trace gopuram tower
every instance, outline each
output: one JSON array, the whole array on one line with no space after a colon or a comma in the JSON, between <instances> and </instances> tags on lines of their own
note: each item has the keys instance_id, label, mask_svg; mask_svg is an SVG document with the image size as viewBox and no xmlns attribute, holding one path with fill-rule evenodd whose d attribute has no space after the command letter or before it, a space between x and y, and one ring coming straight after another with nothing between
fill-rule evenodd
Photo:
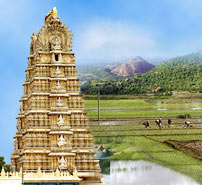
<instances>
[{"instance_id":1,"label":"gopuram tower","mask_svg":"<svg viewBox=\"0 0 202 185\"><path fill-rule=\"evenodd\" d=\"M83 182L89 182L100 183L100 170L98 162L94 157L93 138L88 129L88 122L84 108L84 101L80 92L80 88L75 65L75 56L72 52L72 34L64 24L59 19L56 8L45 16L45 24L38 34L31 34L30 56L28 58L28 66L26 70L26 79L24 85L24 94L20 100L21 104L20 111L17 120L17 132L14 138L14 150L11 157L11 163L12 171L20 171L22 168L24 173L37 173L37 171L44 173L52 173L56 172L73 174L76 169L82 185Z\"/></svg>"}]
</instances>

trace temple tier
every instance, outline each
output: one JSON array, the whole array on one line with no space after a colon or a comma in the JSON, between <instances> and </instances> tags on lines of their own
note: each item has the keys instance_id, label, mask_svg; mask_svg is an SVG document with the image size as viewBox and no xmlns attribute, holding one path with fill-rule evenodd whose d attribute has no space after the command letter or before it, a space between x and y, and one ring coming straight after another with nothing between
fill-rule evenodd
<instances>
[{"instance_id":1,"label":"temple tier","mask_svg":"<svg viewBox=\"0 0 202 185\"><path fill-rule=\"evenodd\" d=\"M26 70L26 80L24 84L24 94L20 101L21 105L19 114L17 118L17 132L14 141L15 148L11 157L11 163L12 171L20 171L22 166L25 173L36 173L40 166L41 171L47 173L51 173L57 170L61 172L66 172L73 174L75 168L78 172L78 176L85 181L100 182L100 168L98 162L94 157L93 138L88 129L88 122L84 108L84 102L80 91L80 87L77 75L77 71L75 65L75 56L72 52L72 34L65 25L60 22L56 8L55 8L45 17L45 24L38 34L32 34L31 38L32 40L30 47L30 55L28 58L28 66Z\"/></svg>"}]
</instances>

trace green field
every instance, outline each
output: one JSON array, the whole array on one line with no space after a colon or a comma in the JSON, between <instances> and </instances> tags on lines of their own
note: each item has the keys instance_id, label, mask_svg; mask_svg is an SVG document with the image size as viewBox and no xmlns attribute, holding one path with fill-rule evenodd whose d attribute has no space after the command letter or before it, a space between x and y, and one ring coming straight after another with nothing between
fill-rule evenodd
<instances>
[{"instance_id":1,"label":"green field","mask_svg":"<svg viewBox=\"0 0 202 185\"><path fill-rule=\"evenodd\" d=\"M148 117L176 117L180 115L186 114L190 114L193 117L197 117L202 115L202 100L200 99L193 100L187 99L181 99L179 100L172 98L168 99L163 99L159 100L149 99L130 99L108 100L100 100L100 114L101 118L125 118ZM98 105L97 100L86 100L85 103L85 109L89 118L93 118L93 119L97 118L97 109Z\"/></svg>"},{"instance_id":2,"label":"green field","mask_svg":"<svg viewBox=\"0 0 202 185\"><path fill-rule=\"evenodd\" d=\"M101 109L130 109L151 108L156 108L156 105L153 104L140 99L138 100L131 99L127 100L102 100L100 101L100 105ZM85 101L86 105L85 108L88 109L97 109L97 100L87 100Z\"/></svg>"},{"instance_id":3,"label":"green field","mask_svg":"<svg viewBox=\"0 0 202 185\"><path fill-rule=\"evenodd\" d=\"M96 145L102 144L105 148L104 152L106 151L110 151L110 156L105 159L101 160L102 167L104 172L106 172L107 167L103 160L144 160L156 163L163 166L168 167L176 171L180 172L193 178L198 182L202 183L202 177L201 179L202 169L202 161L187 154L181 151L175 149L168 145L163 142L169 140L176 140L180 141L189 140L202 140L202 129L199 124L195 128L189 129L185 129L176 124L171 128L163 129L161 130L153 128L154 129L144 129L142 125L116 125L115 126L91 125L89 128L94 137L94 141ZM128 136L132 134L137 134L134 136ZM154 125L151 126L154 127Z\"/></svg>"},{"instance_id":4,"label":"green field","mask_svg":"<svg viewBox=\"0 0 202 185\"><path fill-rule=\"evenodd\" d=\"M104 122L109 123L109 125L102 125L102 122L98 122L92 121L89 127L89 129L94 137L94 141L97 146L103 145L105 149L100 155L109 156L99 162L102 169L102 172L109 173L109 167L108 165L110 160L144 160L156 163L187 175L202 183L202 161L188 154L174 148L164 142L168 140L186 141L187 140L202 140L202 101L201 97L186 97L180 93L178 96L158 98L154 97L136 97L116 96L118 97L106 96L100 100L100 108L101 110L100 115ZM97 119L97 102L95 95L94 99L87 99L85 102L85 109L89 118L93 119ZM191 127L187 129L184 128L184 123L186 119L179 119L177 116L187 114L191 116L188 120L191 121ZM159 130L154 121L154 119L161 117L163 117L163 128ZM144 120L149 120L152 128L145 129L142 124ZM167 117L171 117L173 121L171 126L168 126L167 121ZM109 120L113 121L116 125L111 125ZM115 120L118 119L123 120L119 122Z\"/></svg>"}]
</instances>

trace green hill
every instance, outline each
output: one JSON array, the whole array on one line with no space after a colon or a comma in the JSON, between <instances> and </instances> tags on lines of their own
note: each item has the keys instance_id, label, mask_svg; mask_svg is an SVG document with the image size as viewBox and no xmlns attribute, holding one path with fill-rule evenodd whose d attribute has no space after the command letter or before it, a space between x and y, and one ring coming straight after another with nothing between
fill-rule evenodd
<instances>
[{"instance_id":1,"label":"green hill","mask_svg":"<svg viewBox=\"0 0 202 185\"><path fill-rule=\"evenodd\" d=\"M95 94L97 91L97 85L99 84L102 94L141 94L154 92L155 90L163 92L168 93L174 90L179 90L195 92L202 92L202 52L198 52L192 54L168 60L150 71L144 74L139 74L134 77L124 78L117 80L110 81L102 80L91 82L87 82L82 85L82 92L85 94Z\"/></svg>"},{"instance_id":2,"label":"green hill","mask_svg":"<svg viewBox=\"0 0 202 185\"><path fill-rule=\"evenodd\" d=\"M82 64L84 65L79 65L77 66L78 72L78 76L80 80L81 85L82 84L88 81L96 81L100 79L105 80L117 80L121 78L121 77L116 75L112 73L110 73L109 68L112 65L108 64L94 64L90 65Z\"/></svg>"}]
</instances>

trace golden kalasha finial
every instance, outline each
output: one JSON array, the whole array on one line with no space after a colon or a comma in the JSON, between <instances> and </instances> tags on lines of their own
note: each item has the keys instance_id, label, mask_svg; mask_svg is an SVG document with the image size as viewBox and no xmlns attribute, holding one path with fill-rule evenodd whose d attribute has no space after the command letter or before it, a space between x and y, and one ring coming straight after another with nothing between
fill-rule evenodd
<instances>
[{"instance_id":1,"label":"golden kalasha finial","mask_svg":"<svg viewBox=\"0 0 202 185\"><path fill-rule=\"evenodd\" d=\"M51 20L55 22L59 22L59 17L57 15L57 10L55 6L46 16L45 19L45 23L51 22L49 21Z\"/></svg>"},{"instance_id":2,"label":"golden kalasha finial","mask_svg":"<svg viewBox=\"0 0 202 185\"><path fill-rule=\"evenodd\" d=\"M41 178L42 176L41 168L39 167L38 166L37 177L37 178Z\"/></svg>"},{"instance_id":3,"label":"golden kalasha finial","mask_svg":"<svg viewBox=\"0 0 202 185\"><path fill-rule=\"evenodd\" d=\"M52 11L53 11L53 15L57 16L57 10L55 6Z\"/></svg>"}]
</instances>

